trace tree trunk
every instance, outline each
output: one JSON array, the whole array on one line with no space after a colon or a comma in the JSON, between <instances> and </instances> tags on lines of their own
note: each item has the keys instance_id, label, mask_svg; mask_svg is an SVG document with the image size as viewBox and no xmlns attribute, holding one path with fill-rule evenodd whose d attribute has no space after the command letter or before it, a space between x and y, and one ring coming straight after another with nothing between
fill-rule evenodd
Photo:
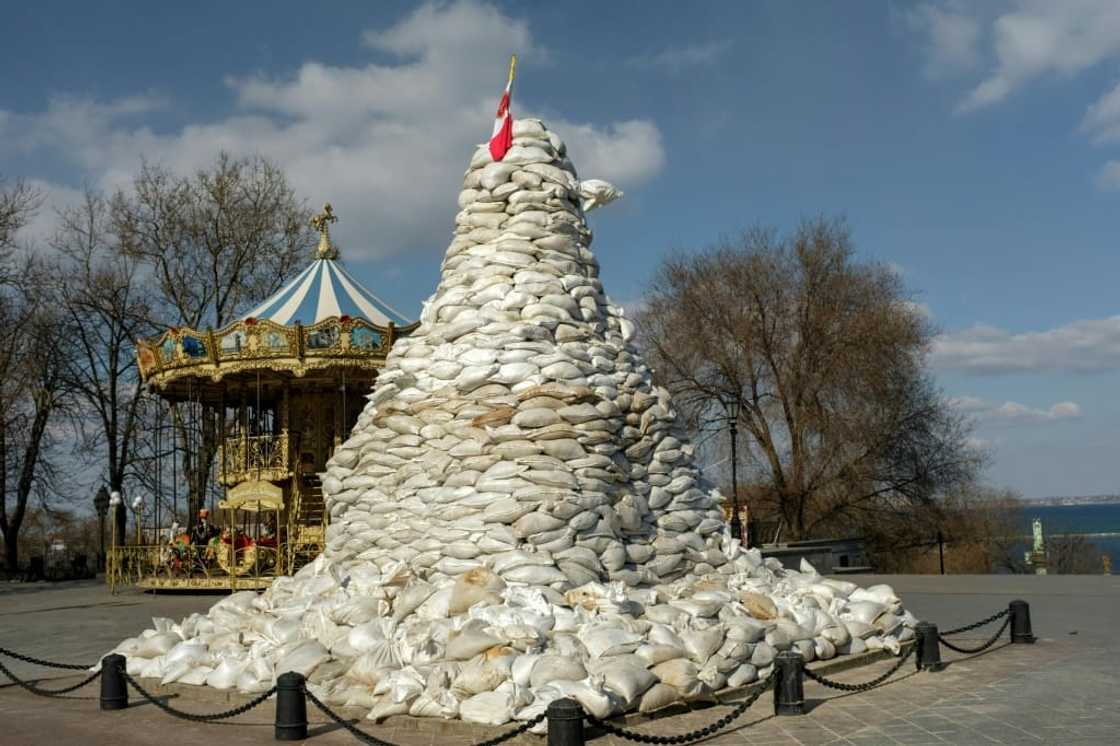
<instances>
[{"instance_id":1,"label":"tree trunk","mask_svg":"<svg viewBox=\"0 0 1120 746\"><path fill-rule=\"evenodd\" d=\"M122 498L122 503L114 508L116 512L114 518L116 525L115 540L117 547L126 544L127 530L127 514L125 505L123 503L123 495Z\"/></svg>"},{"instance_id":2,"label":"tree trunk","mask_svg":"<svg viewBox=\"0 0 1120 746\"><path fill-rule=\"evenodd\" d=\"M18 531L19 527L16 525L8 525L3 532L5 547L5 557L6 567L9 573L14 573L18 572Z\"/></svg>"}]
</instances>

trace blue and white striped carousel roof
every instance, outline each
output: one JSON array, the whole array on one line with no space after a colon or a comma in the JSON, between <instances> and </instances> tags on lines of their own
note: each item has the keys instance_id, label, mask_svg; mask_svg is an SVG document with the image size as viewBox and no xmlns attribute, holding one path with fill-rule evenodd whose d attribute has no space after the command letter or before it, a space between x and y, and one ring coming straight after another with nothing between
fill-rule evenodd
<instances>
[{"instance_id":1,"label":"blue and white striped carousel roof","mask_svg":"<svg viewBox=\"0 0 1120 746\"><path fill-rule=\"evenodd\" d=\"M309 325L330 317L346 315L363 319L381 326L387 326L390 321L399 326L411 323L409 319L364 288L334 259L320 257L283 288L247 314L244 318L267 319L283 325L298 323Z\"/></svg>"}]
</instances>

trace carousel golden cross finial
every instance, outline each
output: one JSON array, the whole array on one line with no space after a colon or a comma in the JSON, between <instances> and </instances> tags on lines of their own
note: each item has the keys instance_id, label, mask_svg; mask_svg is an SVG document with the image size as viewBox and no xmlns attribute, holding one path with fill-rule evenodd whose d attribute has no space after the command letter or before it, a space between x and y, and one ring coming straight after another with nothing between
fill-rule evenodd
<instances>
[{"instance_id":1,"label":"carousel golden cross finial","mask_svg":"<svg viewBox=\"0 0 1120 746\"><path fill-rule=\"evenodd\" d=\"M337 259L339 250L332 244L329 234L329 224L337 222L338 218L334 215L331 203L325 203L322 212L310 218L310 226L320 232L320 240L317 249L317 256L321 259Z\"/></svg>"}]
</instances>

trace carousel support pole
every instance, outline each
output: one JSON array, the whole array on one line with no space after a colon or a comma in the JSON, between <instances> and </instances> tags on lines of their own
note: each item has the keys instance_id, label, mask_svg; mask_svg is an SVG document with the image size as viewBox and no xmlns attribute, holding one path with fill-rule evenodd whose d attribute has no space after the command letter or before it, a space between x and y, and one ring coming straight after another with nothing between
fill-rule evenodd
<instances>
[{"instance_id":1,"label":"carousel support pole","mask_svg":"<svg viewBox=\"0 0 1120 746\"><path fill-rule=\"evenodd\" d=\"M236 537L234 519L234 512L231 508L227 510L227 524L230 533L229 556L230 560L228 566L229 588L231 595L236 592L236 577L235 570L237 557L236 554ZM221 551L221 539L219 533L219 551Z\"/></svg>"},{"instance_id":2,"label":"carousel support pole","mask_svg":"<svg viewBox=\"0 0 1120 746\"><path fill-rule=\"evenodd\" d=\"M223 381L221 392L219 434L219 438L221 466L219 470L219 477L223 490L223 499L228 499L228 481L226 477L227 469L226 428L226 410L227 402L226 398L227 388L227 383Z\"/></svg>"},{"instance_id":3,"label":"carousel support pole","mask_svg":"<svg viewBox=\"0 0 1120 746\"><path fill-rule=\"evenodd\" d=\"M160 506L159 483L158 466L157 468L154 480L154 519L153 528L155 536L155 543L159 544L161 515ZM158 408L158 400L156 404L157 413L156 418L156 453L158 459L159 445ZM146 398L145 403L150 402L152 398Z\"/></svg>"}]
</instances>

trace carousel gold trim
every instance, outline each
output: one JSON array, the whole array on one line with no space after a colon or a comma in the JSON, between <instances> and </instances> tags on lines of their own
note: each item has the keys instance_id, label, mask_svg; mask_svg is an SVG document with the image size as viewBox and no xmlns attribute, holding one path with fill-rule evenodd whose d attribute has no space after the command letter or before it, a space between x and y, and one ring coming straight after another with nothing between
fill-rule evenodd
<instances>
[{"instance_id":1,"label":"carousel gold trim","mask_svg":"<svg viewBox=\"0 0 1120 746\"><path fill-rule=\"evenodd\" d=\"M266 319L249 318L237 321L218 330L199 331L186 326L170 328L155 339L137 341L137 357L142 380L161 389L183 377L208 378L216 384L232 374L262 370L287 372L300 379L310 372L340 367L374 370L381 368L395 339L410 333L419 326L419 321L400 328L392 323L380 326L359 318L342 316L328 318L311 325L294 324L291 328Z\"/></svg>"}]
</instances>

